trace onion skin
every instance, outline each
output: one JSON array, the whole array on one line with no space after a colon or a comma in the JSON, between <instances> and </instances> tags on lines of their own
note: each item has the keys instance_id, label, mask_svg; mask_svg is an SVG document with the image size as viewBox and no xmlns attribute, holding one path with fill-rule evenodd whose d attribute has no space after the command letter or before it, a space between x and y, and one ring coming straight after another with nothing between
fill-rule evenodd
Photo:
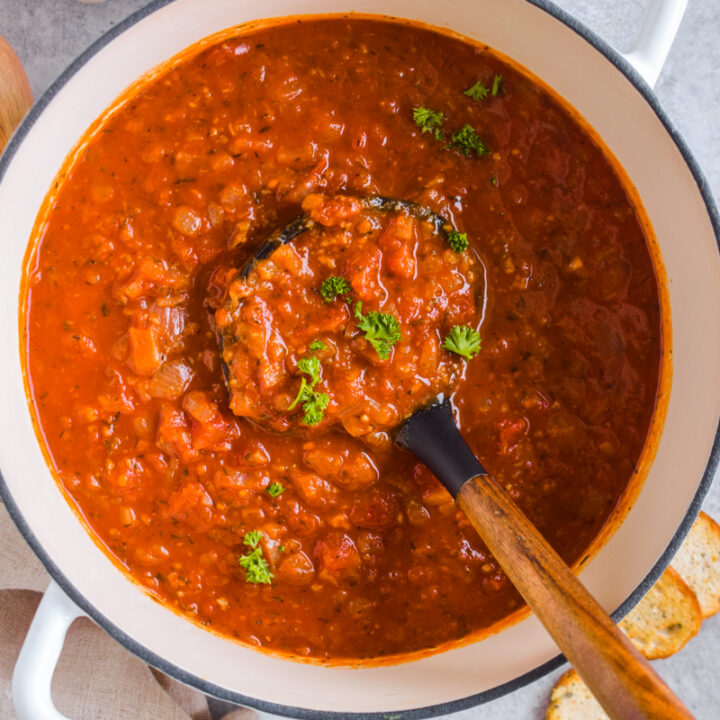
<instances>
[{"instance_id":1,"label":"onion skin","mask_svg":"<svg viewBox=\"0 0 720 720\"><path fill-rule=\"evenodd\" d=\"M15 129L34 102L28 80L20 61L8 43L0 36L0 153L9 140Z\"/></svg>"}]
</instances>

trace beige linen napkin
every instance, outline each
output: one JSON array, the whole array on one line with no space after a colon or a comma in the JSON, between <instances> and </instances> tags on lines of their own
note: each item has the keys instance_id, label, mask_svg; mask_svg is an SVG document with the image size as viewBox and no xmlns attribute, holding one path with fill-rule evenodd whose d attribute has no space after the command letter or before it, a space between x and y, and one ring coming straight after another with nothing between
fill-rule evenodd
<instances>
[{"instance_id":1,"label":"beige linen napkin","mask_svg":"<svg viewBox=\"0 0 720 720\"><path fill-rule=\"evenodd\" d=\"M202 694L188 688L149 668L86 617L74 622L68 633L63 651L52 684L53 699L59 711L72 720L210 720L207 702ZM13 669L24 639L43 592L49 583L49 576L16 528L2 504L0 504L0 720L16 720L11 697L11 682ZM255 715L247 710L229 715L225 720L245 719Z\"/></svg>"}]
</instances>

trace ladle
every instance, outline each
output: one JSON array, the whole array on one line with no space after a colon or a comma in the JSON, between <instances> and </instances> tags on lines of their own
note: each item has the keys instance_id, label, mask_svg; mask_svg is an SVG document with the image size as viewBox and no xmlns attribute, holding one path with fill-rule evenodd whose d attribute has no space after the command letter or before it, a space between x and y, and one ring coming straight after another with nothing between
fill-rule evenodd
<instances>
[{"instance_id":1,"label":"ladle","mask_svg":"<svg viewBox=\"0 0 720 720\"><path fill-rule=\"evenodd\" d=\"M494 481L466 443L454 421L449 400L440 398L430 406L415 411L396 431L395 441L410 451L430 469L453 496L508 577L610 717L614 720L692 720L692 716L639 652L500 485ZM303 215L271 234L241 269L245 277L257 261L267 258L280 246L295 239L315 223L309 216ZM403 200L376 196L363 199L363 205L374 210L404 212L432 222L437 232L447 235L453 225L425 207Z\"/></svg>"}]
</instances>

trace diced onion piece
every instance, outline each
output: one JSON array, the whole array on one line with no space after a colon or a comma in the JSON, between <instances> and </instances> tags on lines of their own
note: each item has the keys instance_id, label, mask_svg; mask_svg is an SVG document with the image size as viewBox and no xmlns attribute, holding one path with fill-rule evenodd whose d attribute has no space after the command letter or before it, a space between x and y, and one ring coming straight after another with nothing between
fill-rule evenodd
<instances>
[{"instance_id":1,"label":"diced onion piece","mask_svg":"<svg viewBox=\"0 0 720 720\"><path fill-rule=\"evenodd\" d=\"M182 335L186 324L186 311L180 307L164 307L154 303L149 309L157 317L159 324L171 339Z\"/></svg>"},{"instance_id":2,"label":"diced onion piece","mask_svg":"<svg viewBox=\"0 0 720 720\"><path fill-rule=\"evenodd\" d=\"M195 236L201 228L202 224L202 219L192 208L185 206L180 206L175 212L172 222L173 227L182 234L188 236Z\"/></svg>"},{"instance_id":3,"label":"diced onion piece","mask_svg":"<svg viewBox=\"0 0 720 720\"><path fill-rule=\"evenodd\" d=\"M183 400L183 408L194 419L201 423L209 423L215 418L217 411L215 404L207 398L204 392L197 391L188 393Z\"/></svg>"},{"instance_id":4,"label":"diced onion piece","mask_svg":"<svg viewBox=\"0 0 720 720\"><path fill-rule=\"evenodd\" d=\"M180 360L177 360L164 363L153 375L148 386L148 393L151 397L169 400L174 400L180 397L184 393L191 381L193 376L191 368L184 362Z\"/></svg>"},{"instance_id":5,"label":"diced onion piece","mask_svg":"<svg viewBox=\"0 0 720 720\"><path fill-rule=\"evenodd\" d=\"M210 203L208 206L208 214L210 222L213 228L218 228L222 226L224 219L224 211L222 207L214 203Z\"/></svg>"}]
</instances>

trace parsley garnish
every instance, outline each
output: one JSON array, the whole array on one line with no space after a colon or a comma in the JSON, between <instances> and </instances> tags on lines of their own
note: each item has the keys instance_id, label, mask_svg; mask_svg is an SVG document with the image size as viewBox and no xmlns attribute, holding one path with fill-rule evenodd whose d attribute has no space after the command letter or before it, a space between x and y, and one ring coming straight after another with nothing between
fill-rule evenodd
<instances>
[{"instance_id":1,"label":"parsley garnish","mask_svg":"<svg viewBox=\"0 0 720 720\"><path fill-rule=\"evenodd\" d=\"M497 177L493 176L490 180L491 184L496 187L498 186L498 182Z\"/></svg>"},{"instance_id":2,"label":"parsley garnish","mask_svg":"<svg viewBox=\"0 0 720 720\"><path fill-rule=\"evenodd\" d=\"M502 75L496 74L494 77L491 92L492 96L497 96L502 88L502 79L503 81Z\"/></svg>"},{"instance_id":3,"label":"parsley garnish","mask_svg":"<svg viewBox=\"0 0 720 720\"><path fill-rule=\"evenodd\" d=\"M303 402L303 406L304 414L302 422L306 425L311 426L317 425L323 418L325 410L329 403L329 397L327 394L314 392L312 396Z\"/></svg>"},{"instance_id":4,"label":"parsley garnish","mask_svg":"<svg viewBox=\"0 0 720 720\"><path fill-rule=\"evenodd\" d=\"M312 341L309 346L309 350L313 352L326 349L326 345L321 340L317 339Z\"/></svg>"},{"instance_id":5,"label":"parsley garnish","mask_svg":"<svg viewBox=\"0 0 720 720\"><path fill-rule=\"evenodd\" d=\"M322 420L324 411L330 402L327 394L318 392L313 389L320 379L321 362L315 355L298 361L298 370L310 377L309 383L304 376L301 380L301 386L295 399L287 410L292 410L298 403L302 403L304 414L302 422L307 425L312 426L317 424Z\"/></svg>"},{"instance_id":6,"label":"parsley garnish","mask_svg":"<svg viewBox=\"0 0 720 720\"><path fill-rule=\"evenodd\" d=\"M444 134L441 128L444 118L444 114L421 106L413 108L413 118L416 125L420 128L422 133L430 132L437 140L444 140Z\"/></svg>"},{"instance_id":7,"label":"parsley garnish","mask_svg":"<svg viewBox=\"0 0 720 720\"><path fill-rule=\"evenodd\" d=\"M252 548L256 548L260 541L262 533L256 530L245 533L243 540L243 544L250 546Z\"/></svg>"},{"instance_id":8,"label":"parsley garnish","mask_svg":"<svg viewBox=\"0 0 720 720\"><path fill-rule=\"evenodd\" d=\"M479 80L466 90L462 93L474 100L479 101L484 99L491 92L482 84Z\"/></svg>"},{"instance_id":9,"label":"parsley garnish","mask_svg":"<svg viewBox=\"0 0 720 720\"><path fill-rule=\"evenodd\" d=\"M480 351L481 339L480 334L475 330L467 326L457 325L452 328L442 343L442 347L447 350L462 356L468 360L472 359Z\"/></svg>"},{"instance_id":10,"label":"parsley garnish","mask_svg":"<svg viewBox=\"0 0 720 720\"><path fill-rule=\"evenodd\" d=\"M337 276L330 276L321 284L320 293L326 302L331 302L339 295L345 295L351 291L351 287L349 283L345 278Z\"/></svg>"},{"instance_id":11,"label":"parsley garnish","mask_svg":"<svg viewBox=\"0 0 720 720\"><path fill-rule=\"evenodd\" d=\"M263 556L262 550L258 545L262 536L260 531L256 530L245 533L242 543L254 549L251 552L239 558L238 562L246 571L246 581L255 584L270 584L273 576L269 569L268 563Z\"/></svg>"},{"instance_id":12,"label":"parsley garnish","mask_svg":"<svg viewBox=\"0 0 720 720\"><path fill-rule=\"evenodd\" d=\"M270 584L273 577L267 562L263 556L261 548L257 547L251 552L239 558L239 563L246 571L246 582L254 584Z\"/></svg>"},{"instance_id":13,"label":"parsley garnish","mask_svg":"<svg viewBox=\"0 0 720 720\"><path fill-rule=\"evenodd\" d=\"M474 151L478 158L490 152L487 147L482 141L472 126L467 123L463 128L453 133L449 147L454 147L466 157L469 157Z\"/></svg>"},{"instance_id":14,"label":"parsley garnish","mask_svg":"<svg viewBox=\"0 0 720 720\"><path fill-rule=\"evenodd\" d=\"M356 302L354 310L355 317L358 321L358 328L365 333L365 338L374 348L382 360L388 358L393 345L402 337L397 319L392 314L371 311L366 315L362 315L362 302Z\"/></svg>"},{"instance_id":15,"label":"parsley garnish","mask_svg":"<svg viewBox=\"0 0 720 720\"><path fill-rule=\"evenodd\" d=\"M461 233L456 230L452 230L447 235L447 241L450 246L456 253L460 253L466 250L469 246L469 242L466 233Z\"/></svg>"},{"instance_id":16,"label":"parsley garnish","mask_svg":"<svg viewBox=\"0 0 720 720\"><path fill-rule=\"evenodd\" d=\"M299 359L297 366L300 372L307 374L311 379L311 388L320 380L321 361L315 356Z\"/></svg>"},{"instance_id":17,"label":"parsley garnish","mask_svg":"<svg viewBox=\"0 0 720 720\"><path fill-rule=\"evenodd\" d=\"M275 498L279 496L285 489L283 485L278 482L273 482L266 488L266 492L272 497Z\"/></svg>"}]
</instances>

